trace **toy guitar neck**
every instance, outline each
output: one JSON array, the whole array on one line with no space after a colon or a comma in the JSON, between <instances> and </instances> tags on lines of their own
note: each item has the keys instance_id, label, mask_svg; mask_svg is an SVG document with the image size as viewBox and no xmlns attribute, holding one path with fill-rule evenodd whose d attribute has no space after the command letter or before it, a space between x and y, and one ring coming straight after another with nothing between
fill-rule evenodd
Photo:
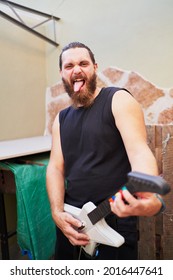
<instances>
[{"instance_id":1,"label":"toy guitar neck","mask_svg":"<svg viewBox=\"0 0 173 280\"><path fill-rule=\"evenodd\" d=\"M127 174L128 180L128 181L125 185L125 186L131 194L138 192L148 192L157 193L161 195L165 195L166 194L170 191L170 187L167 183L162 177L158 176L148 175L143 173L137 172L131 172ZM101 219L107 216L111 211L110 205L110 201L114 200L116 196L117 195L113 195L113 196L99 204L98 207L88 214L89 217L93 224L94 225L95 224Z\"/></svg>"}]
</instances>

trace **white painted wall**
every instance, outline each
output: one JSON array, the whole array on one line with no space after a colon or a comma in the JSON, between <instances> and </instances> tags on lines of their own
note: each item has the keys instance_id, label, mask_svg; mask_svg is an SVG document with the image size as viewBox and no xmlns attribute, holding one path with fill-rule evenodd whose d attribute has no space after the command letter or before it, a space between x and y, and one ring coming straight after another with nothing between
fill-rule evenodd
<instances>
[{"instance_id":1,"label":"white painted wall","mask_svg":"<svg viewBox=\"0 0 173 280\"><path fill-rule=\"evenodd\" d=\"M0 58L1 62L0 79L1 86L0 99L0 140L40 135L44 132L45 116L45 111L44 104L46 87L54 84L59 80L58 57L63 46L71 41L80 41L88 45L93 51L99 66L100 71L110 66L115 66L121 69L128 70L133 70L139 73L156 85L165 88L173 87L173 81L172 77L173 69L173 34L172 30L173 22L173 0L55 0L15 0L15 2L44 12L49 13L61 18L60 22L56 25L57 31L57 39L60 46L57 48L28 33L9 23L4 19L0 17ZM46 28L48 36L53 31L50 23Z\"/></svg>"}]
</instances>

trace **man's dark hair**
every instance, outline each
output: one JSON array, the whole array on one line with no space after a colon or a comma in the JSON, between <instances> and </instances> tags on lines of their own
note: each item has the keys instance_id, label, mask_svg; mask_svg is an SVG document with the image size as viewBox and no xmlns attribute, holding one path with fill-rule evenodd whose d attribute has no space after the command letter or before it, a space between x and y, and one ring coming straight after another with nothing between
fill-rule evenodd
<instances>
[{"instance_id":1,"label":"man's dark hair","mask_svg":"<svg viewBox=\"0 0 173 280\"><path fill-rule=\"evenodd\" d=\"M88 50L90 57L93 63L94 64L95 64L95 60L93 52L91 51L89 47L88 48L85 44L78 42L72 42L70 43L63 48L59 57L59 67L61 71L62 67L62 56L63 52L69 49L76 48L84 48Z\"/></svg>"}]
</instances>

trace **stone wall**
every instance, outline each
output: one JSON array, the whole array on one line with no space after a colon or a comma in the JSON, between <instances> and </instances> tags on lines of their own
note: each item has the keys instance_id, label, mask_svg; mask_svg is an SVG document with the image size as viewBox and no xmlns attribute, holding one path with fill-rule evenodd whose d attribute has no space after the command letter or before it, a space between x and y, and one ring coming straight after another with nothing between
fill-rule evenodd
<instances>
[{"instance_id":1,"label":"stone wall","mask_svg":"<svg viewBox=\"0 0 173 280\"><path fill-rule=\"evenodd\" d=\"M135 72L131 71L126 71L118 69L115 67L110 67L99 73L98 74L97 82L99 87L112 86L123 87L129 90L140 104L141 104L144 114L146 125L157 124L173 124L173 88L169 89L165 89L159 88L155 85L151 83L144 78L139 74ZM64 89L61 81L55 85L47 88L46 93L46 121L45 134L47 135L51 134L52 125L55 117L60 110L70 105L70 99Z\"/></svg>"}]
</instances>

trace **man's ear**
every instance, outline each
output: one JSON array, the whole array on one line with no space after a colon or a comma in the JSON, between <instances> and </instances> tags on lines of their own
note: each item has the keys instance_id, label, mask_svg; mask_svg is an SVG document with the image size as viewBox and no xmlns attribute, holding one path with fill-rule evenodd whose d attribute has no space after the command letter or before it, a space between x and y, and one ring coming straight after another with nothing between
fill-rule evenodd
<instances>
[{"instance_id":1,"label":"man's ear","mask_svg":"<svg viewBox=\"0 0 173 280\"><path fill-rule=\"evenodd\" d=\"M96 63L95 62L94 67L95 71L99 70L98 69L98 64Z\"/></svg>"}]
</instances>

